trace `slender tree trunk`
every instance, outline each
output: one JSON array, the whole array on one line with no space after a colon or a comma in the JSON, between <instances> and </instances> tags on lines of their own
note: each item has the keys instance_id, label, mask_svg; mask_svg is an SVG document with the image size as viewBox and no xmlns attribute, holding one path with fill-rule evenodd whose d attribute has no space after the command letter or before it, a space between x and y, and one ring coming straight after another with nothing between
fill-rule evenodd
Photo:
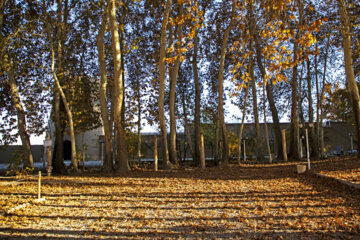
<instances>
[{"instance_id":1,"label":"slender tree trunk","mask_svg":"<svg viewBox=\"0 0 360 240\"><path fill-rule=\"evenodd\" d=\"M255 122L256 136L256 154L257 160L263 162L264 160L263 150L262 145L261 133L259 123L258 106L257 101L257 97L256 82L254 72L254 56L253 52L254 46L254 41L252 38L249 43L249 49L250 53L249 60L249 74L251 79L251 83L253 106L254 118ZM251 0L248 9L249 9L249 13L250 30L252 35L254 36L255 34L256 29L255 24L253 13L253 5L252 0Z\"/></svg>"},{"instance_id":2,"label":"slender tree trunk","mask_svg":"<svg viewBox=\"0 0 360 240\"><path fill-rule=\"evenodd\" d=\"M314 56L315 74L316 93L317 104L316 115L316 137L317 141L316 144L317 144L320 157L321 158L323 158L323 152L320 147L320 127L321 129L320 122L320 110L321 106L320 95L319 87L318 72L318 66L317 55ZM317 43L316 46L317 48Z\"/></svg>"},{"instance_id":3,"label":"slender tree trunk","mask_svg":"<svg viewBox=\"0 0 360 240\"><path fill-rule=\"evenodd\" d=\"M193 160L195 160L195 154L192 143L191 137L190 130L188 122L187 113L188 115L187 111L185 99L185 95L183 90L182 92L182 104L184 115L185 129L188 145L190 149L190 150Z\"/></svg>"},{"instance_id":4,"label":"slender tree trunk","mask_svg":"<svg viewBox=\"0 0 360 240\"><path fill-rule=\"evenodd\" d=\"M119 142L118 148L118 152L119 150L118 156L123 156L121 158L117 159L124 162L121 163L118 162L118 166L122 166L122 168L125 168L130 169L128 163L128 156L126 136L125 123L125 106L126 108L125 102L126 98L125 89L125 63L124 56L125 58L124 44L125 32L123 27L120 27L119 36L120 34L120 41L119 41L121 56L121 64L122 86L123 91L122 89L123 96L122 100L121 117L122 133L119 139L123 139ZM120 17L120 26L124 26L125 24L125 17L126 11L127 11L125 6L122 6L123 11ZM118 169L118 171L123 172L124 172L124 170ZM126 163L125 165L125 160L123 159L126 159Z\"/></svg>"},{"instance_id":5,"label":"slender tree trunk","mask_svg":"<svg viewBox=\"0 0 360 240\"><path fill-rule=\"evenodd\" d=\"M229 158L229 150L227 134L224 116L224 102L223 97L224 89L223 91L224 71L225 57L227 49L227 45L230 32L234 25L235 21L235 13L237 1L233 0L232 3L232 10L231 21L229 25L225 31L222 43L221 54L218 77L218 96L219 100L218 105L218 110L220 125L222 136L222 149L223 147L222 154L222 160L225 165L228 164Z\"/></svg>"},{"instance_id":6,"label":"slender tree trunk","mask_svg":"<svg viewBox=\"0 0 360 240\"><path fill-rule=\"evenodd\" d=\"M269 157L269 163L271 164L273 160L272 157L270 144L268 130L266 111L266 104L265 85L269 84L268 83L264 83L263 90L264 103L263 108L264 120L265 134L267 149Z\"/></svg>"},{"instance_id":7,"label":"slender tree trunk","mask_svg":"<svg viewBox=\"0 0 360 240\"><path fill-rule=\"evenodd\" d=\"M24 167L34 168L33 167L33 157L31 149L30 138L27 132L26 123L26 117L22 102L21 101L18 90L14 72L14 68L11 63L9 67L10 68L7 72L10 87L11 93L11 97L14 107L15 105L17 115L18 123L18 130L22 143L22 147L24 155Z\"/></svg>"},{"instance_id":8,"label":"slender tree trunk","mask_svg":"<svg viewBox=\"0 0 360 240\"><path fill-rule=\"evenodd\" d=\"M357 136L357 140L358 157L360 157L360 99L359 92L356 80L355 79L353 63L352 55L351 38L351 24L349 20L349 16L347 12L345 0L338 0L339 12L342 25L342 31L343 37L342 42L344 53L345 70L347 82L348 89L350 94L353 111L353 115L355 123L355 131Z\"/></svg>"},{"instance_id":9,"label":"slender tree trunk","mask_svg":"<svg viewBox=\"0 0 360 240\"><path fill-rule=\"evenodd\" d=\"M319 154L317 141L315 133L314 118L313 104L312 91L311 74L310 61L308 58L307 63L307 75L308 93L308 97L309 111L308 109L309 115L309 123L312 127L309 128L311 129L309 132L309 139L311 146L311 156L316 160L320 159L319 158Z\"/></svg>"},{"instance_id":10,"label":"slender tree trunk","mask_svg":"<svg viewBox=\"0 0 360 240\"><path fill-rule=\"evenodd\" d=\"M173 67L170 68L170 88L169 99L170 121L170 146L169 153L170 161L175 164L178 165L177 153L176 142L176 119L175 112L176 88L178 75L180 64L180 56L178 56ZM182 27L181 23L178 27L177 32L177 39L180 44L182 40ZM183 13L182 5L180 2L179 7L181 16Z\"/></svg>"},{"instance_id":11,"label":"slender tree trunk","mask_svg":"<svg viewBox=\"0 0 360 240\"><path fill-rule=\"evenodd\" d=\"M249 88L250 81L248 81L245 90L245 95L243 103L242 116L241 126L240 126L238 138L238 163L239 165L241 161L242 145L242 138L244 126L244 124L246 116L246 110Z\"/></svg>"},{"instance_id":12,"label":"slender tree trunk","mask_svg":"<svg viewBox=\"0 0 360 240\"><path fill-rule=\"evenodd\" d=\"M76 155L76 154L75 134L73 120L71 111L65 95L63 91L55 71L55 56L54 51L52 45L51 47L51 52L52 58L51 69L55 82L57 91L58 91L60 95L65 108L66 113L68 118L69 125L69 129L71 144L71 148L72 166L73 170L77 172L78 170L78 163Z\"/></svg>"},{"instance_id":13,"label":"slender tree trunk","mask_svg":"<svg viewBox=\"0 0 360 240\"><path fill-rule=\"evenodd\" d=\"M291 84L292 92L291 116L290 133L290 145L289 154L290 159L295 160L299 160L298 137L298 112L297 105L298 95L297 91L298 77L298 63L293 68ZM300 37L300 33L303 20L303 4L302 0L298 0L299 16L300 14L299 24L299 28L297 31L294 42L294 47L293 51L294 61L297 63L299 59L298 55L299 49L299 45L298 40Z\"/></svg>"},{"instance_id":14,"label":"slender tree trunk","mask_svg":"<svg viewBox=\"0 0 360 240\"><path fill-rule=\"evenodd\" d=\"M110 25L111 32L112 38L112 44L114 64L114 104L114 121L118 139L118 155L116 160L117 162L118 172L128 172L130 169L128 163L127 148L125 132L123 124L122 116L124 93L123 77L122 60L122 55L120 47L120 39L116 17L115 4L115 0L108 0L108 6Z\"/></svg>"},{"instance_id":15,"label":"slender tree trunk","mask_svg":"<svg viewBox=\"0 0 360 240\"><path fill-rule=\"evenodd\" d=\"M194 118L195 138L195 162L199 167L201 163L200 159L201 155L201 143L200 118L201 112L200 114L201 108L201 90L199 78L197 62L198 48L198 32L196 29L195 31L194 45L193 54L192 65L194 77L195 91L195 114Z\"/></svg>"},{"instance_id":16,"label":"slender tree trunk","mask_svg":"<svg viewBox=\"0 0 360 240\"><path fill-rule=\"evenodd\" d=\"M53 157L53 172L55 173L64 174L66 171L66 166L64 162L63 145L63 134L61 121L60 112L60 94L56 90L55 88L53 95L54 96L53 101L53 112L54 116L55 134L55 143Z\"/></svg>"},{"instance_id":17,"label":"slender tree trunk","mask_svg":"<svg viewBox=\"0 0 360 240\"><path fill-rule=\"evenodd\" d=\"M51 71L55 82L55 86L56 90L59 94L64 105L67 117L68 117L69 130L71 145L71 155L72 167L75 172L79 171L78 170L78 160L76 154L76 149L75 134L73 121L72 114L69 103L68 102L59 81L55 68L55 55L54 48L52 40L50 26L48 22L46 25L46 30L47 32L50 45L51 57ZM60 54L57 59L62 59L62 55L61 51L62 47L61 38L59 32L58 33L58 54ZM62 62L60 60L60 67L62 66ZM61 8L61 4L59 7ZM46 11L45 8L44 11Z\"/></svg>"},{"instance_id":18,"label":"slender tree trunk","mask_svg":"<svg viewBox=\"0 0 360 240\"><path fill-rule=\"evenodd\" d=\"M273 95L273 88L271 84L272 83L265 83L266 87L266 92L269 103L270 110L272 114L273 123L273 127L275 135L276 141L277 150L276 151L278 160L279 159L283 159L283 155L282 136L280 124L277 107L276 106ZM250 29L251 35L252 35L255 42L256 57L257 63L263 79L265 79L266 75L266 71L264 66L262 62L262 54L260 40L261 38L257 31L257 28L256 28L254 16L252 11L251 9L250 22Z\"/></svg>"},{"instance_id":19,"label":"slender tree trunk","mask_svg":"<svg viewBox=\"0 0 360 240\"><path fill-rule=\"evenodd\" d=\"M220 152L219 154L220 150L219 148L220 144L220 131L219 126L220 126L219 122L220 122L218 117L216 118L215 135L215 146L214 157L214 161L217 163L219 163L220 159L219 160Z\"/></svg>"},{"instance_id":20,"label":"slender tree trunk","mask_svg":"<svg viewBox=\"0 0 360 240\"><path fill-rule=\"evenodd\" d=\"M63 131L64 131L62 122L61 113L61 106L60 108L61 103L60 94L57 90L56 85L53 90L53 111L55 130L55 143L53 155L53 172L62 174L66 173L66 166L64 163L64 155L63 150L64 152L63 141ZM58 7L57 8L57 21L61 27L58 27L56 34L57 42L57 68L59 72L62 72L62 44L64 36L62 35L64 25L62 21L63 12L62 9L62 1L57 0ZM48 16L45 5L45 1L43 1L43 6L44 16L46 16L45 22L45 26L49 39L51 38L49 25ZM52 41L49 42L52 43Z\"/></svg>"},{"instance_id":21,"label":"slender tree trunk","mask_svg":"<svg viewBox=\"0 0 360 240\"><path fill-rule=\"evenodd\" d=\"M137 149L138 161L140 164L141 160L141 147L142 143L141 132L141 97L140 84L140 80L141 79L137 78L137 85L138 89L137 90L138 110L138 122L137 126L138 128L137 145Z\"/></svg>"},{"instance_id":22,"label":"slender tree trunk","mask_svg":"<svg viewBox=\"0 0 360 240\"><path fill-rule=\"evenodd\" d=\"M263 162L264 160L263 150L262 145L261 133L260 129L259 120L258 110L257 97L256 83L254 73L254 61L253 54L251 53L249 57L249 72L251 80L251 84L253 105L254 118L255 122L256 136L256 156L258 161ZM253 47L253 40L250 40L249 47L249 48L252 52Z\"/></svg>"},{"instance_id":23,"label":"slender tree trunk","mask_svg":"<svg viewBox=\"0 0 360 240\"><path fill-rule=\"evenodd\" d=\"M106 8L103 14L102 24L97 37L97 44L98 54L100 69L101 80L100 85L100 101L101 115L103 124L105 141L105 157L103 165L103 172L109 172L113 170L112 152L113 148L111 127L109 122L109 118L106 93L107 91L107 80L106 67L104 47L104 41L103 39L106 31L106 27L108 20L108 16Z\"/></svg>"},{"instance_id":24,"label":"slender tree trunk","mask_svg":"<svg viewBox=\"0 0 360 240\"><path fill-rule=\"evenodd\" d=\"M324 131L323 122L324 114L323 107L324 109L323 103L325 91L326 76L327 68L327 63L328 55L330 44L330 35L327 40L326 50L325 52L324 61L324 65L322 83L322 89L321 89L319 102L320 118L319 134L320 138L320 149L321 158L324 158L324 151L325 147L324 138Z\"/></svg>"},{"instance_id":25,"label":"slender tree trunk","mask_svg":"<svg viewBox=\"0 0 360 240\"><path fill-rule=\"evenodd\" d=\"M298 107L298 123L297 136L298 142L297 140L298 146L298 155L300 160L301 158L301 154L300 156L301 151L300 148L301 146L300 141L300 137L301 133L300 124L305 127L305 121L304 117L303 108L302 107L304 98L302 97L303 93L302 89L306 89L305 88L303 85L303 74L304 68L305 66L303 61L303 65L302 63L300 74L298 78L298 87L299 91L298 92L298 101L297 99Z\"/></svg>"},{"instance_id":26,"label":"slender tree trunk","mask_svg":"<svg viewBox=\"0 0 360 240\"><path fill-rule=\"evenodd\" d=\"M273 89L271 83L267 83L266 86L266 92L269 103L270 110L272 114L273 124L274 131L277 145L277 151L276 151L278 160L279 159L283 159L283 155L282 138L280 123L279 119L278 112L274 99L273 94ZM257 64L260 70L263 79L265 79L266 73L264 66L261 59L262 59L261 47L259 41L260 37L256 32L256 35L254 35L255 43L256 54Z\"/></svg>"},{"instance_id":27,"label":"slender tree trunk","mask_svg":"<svg viewBox=\"0 0 360 240\"><path fill-rule=\"evenodd\" d=\"M168 20L172 4L172 0L167 0L165 6L163 17L161 30L160 45L159 61L158 65L159 71L159 98L158 103L159 119L161 135L161 139L163 154L163 164L165 169L173 168L169 160L167 137L164 110L165 83L166 73L165 59L166 55L165 56L166 46L166 36Z\"/></svg>"}]
</instances>

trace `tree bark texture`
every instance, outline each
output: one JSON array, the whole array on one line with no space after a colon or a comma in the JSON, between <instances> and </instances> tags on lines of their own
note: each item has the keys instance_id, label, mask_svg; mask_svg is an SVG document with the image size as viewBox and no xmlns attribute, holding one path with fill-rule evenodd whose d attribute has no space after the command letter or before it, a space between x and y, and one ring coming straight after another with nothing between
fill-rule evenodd
<instances>
[{"instance_id":1,"label":"tree bark texture","mask_svg":"<svg viewBox=\"0 0 360 240\"><path fill-rule=\"evenodd\" d=\"M113 151L112 130L109 122L109 118L106 93L107 91L107 79L106 66L104 46L104 37L106 30L106 26L108 22L108 16L106 8L102 17L102 23L97 38L97 46L98 54L100 69L100 75L101 79L100 84L100 90L99 94L100 100L101 115L104 131L105 143L105 157L102 170L105 172L109 172L113 170Z\"/></svg>"},{"instance_id":2,"label":"tree bark texture","mask_svg":"<svg viewBox=\"0 0 360 240\"><path fill-rule=\"evenodd\" d=\"M300 19L299 20L299 28L295 36L293 52L294 60L296 63L292 69L291 92L291 112L290 135L289 158L292 160L299 160L298 135L298 111L297 107L298 97L297 89L298 79L298 63L297 63L299 59L298 55L299 47L298 39L300 38L300 27L302 26L303 18L303 4L302 0L298 0L298 6Z\"/></svg>"},{"instance_id":3,"label":"tree bark texture","mask_svg":"<svg viewBox=\"0 0 360 240\"><path fill-rule=\"evenodd\" d=\"M158 106L159 120L161 135L161 141L163 153L162 152L163 161L163 165L166 170L172 167L172 166L169 160L167 137L164 110L165 83L166 76L165 56L166 58L166 45L167 25L172 3L172 0L167 0L165 6L162 23L160 41L160 48L158 68L159 68L159 93Z\"/></svg>"},{"instance_id":4,"label":"tree bark texture","mask_svg":"<svg viewBox=\"0 0 360 240\"><path fill-rule=\"evenodd\" d=\"M273 160L272 157L271 149L270 144L268 130L267 120L266 111L266 103L265 86L269 83L264 83L263 90L264 104L263 106L264 122L266 144L269 157L269 163L271 164Z\"/></svg>"},{"instance_id":5,"label":"tree bark texture","mask_svg":"<svg viewBox=\"0 0 360 240\"><path fill-rule=\"evenodd\" d=\"M55 81L56 91L58 91L64 105L69 124L69 130L71 145L71 155L72 167L74 171L78 171L78 163L76 155L76 149L75 134L72 113L70 109L69 103L68 103L64 92L63 91L57 76L55 69L55 55L52 45L51 48L51 53L52 57L51 70Z\"/></svg>"},{"instance_id":6,"label":"tree bark texture","mask_svg":"<svg viewBox=\"0 0 360 240\"><path fill-rule=\"evenodd\" d=\"M200 162L201 156L201 128L200 124L201 110L201 90L199 76L197 63L198 49L198 42L199 40L197 34L198 36L198 32L196 29L195 32L194 45L193 54L192 65L194 77L195 91L195 114L194 118L195 140L195 147L194 145L195 151L195 161L198 166L200 165L201 161Z\"/></svg>"},{"instance_id":7,"label":"tree bark texture","mask_svg":"<svg viewBox=\"0 0 360 240\"><path fill-rule=\"evenodd\" d=\"M256 135L256 152L257 160L262 162L263 160L264 162L263 147L263 142L261 138L261 135L259 123L259 116L258 112L257 95L256 82L254 74L254 58L253 54L254 44L254 39L251 39L249 43L249 49L251 52L249 58L249 74L251 79L251 83L253 104L253 111L255 123ZM255 20L253 12L253 7L252 2L251 0L248 8L249 12L250 32L254 37L256 32Z\"/></svg>"},{"instance_id":8,"label":"tree bark texture","mask_svg":"<svg viewBox=\"0 0 360 240\"><path fill-rule=\"evenodd\" d=\"M280 124L277 107L276 106L273 95L273 90L272 83L267 83L266 86L266 92L269 103L270 110L272 114L273 123L273 127L275 135L277 149L276 151L278 160L279 159L283 159L283 153L282 140ZM260 70L263 79L265 79L266 73L264 66L262 62L262 57L261 48L259 40L260 38L259 34L255 31L253 36L255 40L255 45L257 64Z\"/></svg>"},{"instance_id":9,"label":"tree bark texture","mask_svg":"<svg viewBox=\"0 0 360 240\"><path fill-rule=\"evenodd\" d=\"M14 65L13 67L10 63L10 68L7 72L10 87L11 93L11 97L13 104L15 107L17 115L18 131L22 142L22 146L24 159L24 167L34 168L33 167L33 157L31 149L30 138L27 132L26 121L26 115L20 98L16 81L14 71Z\"/></svg>"},{"instance_id":10,"label":"tree bark texture","mask_svg":"<svg viewBox=\"0 0 360 240\"><path fill-rule=\"evenodd\" d=\"M57 75L55 67L55 52L53 43L51 33L49 22L46 22L46 29L50 46L51 58L51 70L55 83L55 90L60 96L62 101L65 108L66 114L68 118L69 130L70 139L71 143L71 155L72 167L74 171L78 172L78 163L76 153L76 149L75 134L72 113L70 107ZM61 72L62 62L62 52L63 40L64 36L62 35L64 31L63 30L63 24L61 16L66 14L67 10L62 13L62 5L61 1L58 1L58 22L61 23L62 27L58 29L57 36L57 58L59 63L58 66ZM63 145L62 138L61 140L61 144L59 140L57 143ZM66 23L66 18L64 15L64 20ZM57 151L56 154L60 154ZM60 125L61 128L61 122ZM66 5L67 8L67 3Z\"/></svg>"},{"instance_id":11,"label":"tree bark texture","mask_svg":"<svg viewBox=\"0 0 360 240\"><path fill-rule=\"evenodd\" d=\"M347 82L348 89L350 94L353 111L353 115L355 122L355 130L357 137L357 149L358 157L360 157L360 140L359 142L360 136L360 98L357 83L355 79L353 63L352 55L351 38L351 24L349 20L349 16L347 12L345 0L338 0L339 11L342 24L342 31L343 37L342 42L344 53L345 70Z\"/></svg>"},{"instance_id":12,"label":"tree bark texture","mask_svg":"<svg viewBox=\"0 0 360 240\"><path fill-rule=\"evenodd\" d=\"M113 104L114 108L114 121L117 134L118 138L118 152L116 161L117 163L117 172L128 172L130 169L128 163L127 148L125 132L122 120L122 113L124 94L123 76L122 61L122 55L120 47L120 39L116 17L115 4L115 0L108 0L108 4L109 18L112 40L113 57L114 65L114 100Z\"/></svg>"},{"instance_id":13,"label":"tree bark texture","mask_svg":"<svg viewBox=\"0 0 360 240\"><path fill-rule=\"evenodd\" d=\"M313 160L318 160L319 158L319 154L317 141L315 133L314 118L313 103L312 92L311 73L310 61L308 58L307 63L307 74L308 94L308 105L309 111L308 109L309 115L309 124L313 127L310 127L309 138L309 139L311 146L311 156L315 159Z\"/></svg>"},{"instance_id":14,"label":"tree bark texture","mask_svg":"<svg viewBox=\"0 0 360 240\"><path fill-rule=\"evenodd\" d=\"M242 116L241 126L240 127L238 137L238 155L237 157L238 163L239 165L241 161L242 147L242 138L244 126L244 124L246 116L246 109L248 97L249 87L250 81L248 81L245 90L245 95L243 103Z\"/></svg>"},{"instance_id":15,"label":"tree bark texture","mask_svg":"<svg viewBox=\"0 0 360 240\"><path fill-rule=\"evenodd\" d=\"M184 114L185 130L187 140L193 160L195 159L195 153L193 147L191 138L190 129L187 116L187 110L185 98L185 94L183 90L182 92L182 105ZM187 157L185 156L184 156L185 158Z\"/></svg>"},{"instance_id":16,"label":"tree bark texture","mask_svg":"<svg viewBox=\"0 0 360 240\"><path fill-rule=\"evenodd\" d=\"M138 91L137 95L138 105L138 121L137 128L138 126L137 147L137 151L138 161L140 164L142 155L141 152L142 139L141 134L141 97L140 84L140 80L138 77L137 81L138 85L137 87L138 87L137 91Z\"/></svg>"},{"instance_id":17,"label":"tree bark texture","mask_svg":"<svg viewBox=\"0 0 360 240\"><path fill-rule=\"evenodd\" d=\"M178 75L180 64L180 56L178 56L175 62L175 65L169 68L170 70L170 88L169 99L170 121L170 144L169 155L170 159L169 160L177 165L178 165L177 151L176 144L176 119L175 112L176 88ZM179 44L179 48L181 46L182 36L182 25L180 24L177 28L177 40ZM183 12L182 5L180 2L179 7L180 11L179 11L182 16Z\"/></svg>"},{"instance_id":18,"label":"tree bark texture","mask_svg":"<svg viewBox=\"0 0 360 240\"><path fill-rule=\"evenodd\" d=\"M223 92L224 94L223 86L225 58L229 36L230 32L234 25L235 21L235 13L237 1L233 0L232 3L232 10L231 21L229 25L226 29L224 35L222 43L221 54L218 77L218 112L219 116L220 126L222 137L222 160L225 165L228 164L229 158L229 150L227 134L225 121L224 116L224 107Z\"/></svg>"},{"instance_id":19,"label":"tree bark texture","mask_svg":"<svg viewBox=\"0 0 360 240\"><path fill-rule=\"evenodd\" d=\"M257 101L257 94L256 83L254 73L254 63L253 54L250 54L249 65L249 70L251 81L252 96L253 104L253 111L255 124L256 136L256 156L258 161L263 162L264 158L263 151L261 135L260 127L259 122L258 106ZM253 47L253 40L250 40L250 48L252 51Z\"/></svg>"}]
</instances>

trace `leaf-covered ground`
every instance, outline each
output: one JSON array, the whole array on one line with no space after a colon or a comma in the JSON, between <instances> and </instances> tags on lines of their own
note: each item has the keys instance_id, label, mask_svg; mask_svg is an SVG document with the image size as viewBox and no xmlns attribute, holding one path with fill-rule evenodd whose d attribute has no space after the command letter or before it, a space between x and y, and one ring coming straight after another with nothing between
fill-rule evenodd
<instances>
[{"instance_id":1,"label":"leaf-covered ground","mask_svg":"<svg viewBox=\"0 0 360 240\"><path fill-rule=\"evenodd\" d=\"M321 174L332 177L352 182L353 183L360 184L360 160L352 158L344 160L346 161L339 159L335 159L331 160L316 165L317 169L319 169ZM330 164L326 164L329 163L330 161Z\"/></svg>"},{"instance_id":2,"label":"leaf-covered ground","mask_svg":"<svg viewBox=\"0 0 360 240\"><path fill-rule=\"evenodd\" d=\"M58 177L44 177L42 191L46 201L31 204L24 208L0 216L0 238L37 239L45 238L58 239L149 239L158 238L247 239L251 238L272 239L360 239L360 192L349 188L343 189L317 178L310 174L298 175L294 163L280 165L247 165L208 169L203 171L198 169L153 172L148 170L131 172L125 176L107 176L93 175ZM0 181L0 212L6 212L14 206L26 202L30 202L37 197L37 181L35 177L30 177L20 184L5 184L9 179ZM345 162L353 160L327 162L327 165L343 162L343 168L348 168ZM323 163L313 164L313 168L319 170Z\"/></svg>"}]
</instances>

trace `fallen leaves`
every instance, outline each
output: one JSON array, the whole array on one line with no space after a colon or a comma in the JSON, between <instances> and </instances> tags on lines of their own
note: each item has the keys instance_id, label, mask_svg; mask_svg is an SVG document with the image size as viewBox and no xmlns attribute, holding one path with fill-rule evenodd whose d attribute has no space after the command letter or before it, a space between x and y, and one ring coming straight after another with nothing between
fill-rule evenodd
<instances>
[{"instance_id":1,"label":"fallen leaves","mask_svg":"<svg viewBox=\"0 0 360 240\"><path fill-rule=\"evenodd\" d=\"M44 177L43 186L43 196L47 199L44 203L17 210L10 215L0 216L0 237L25 237L30 235L34 238L41 238L45 236L51 238L125 238L129 239L145 238L150 239L158 237L169 238L254 238L258 237L281 238L294 238L349 237L353 234L359 234L359 203L348 198L339 197L319 188L297 176L294 165L285 165L245 166L233 166L202 171L161 171L157 172L145 171L133 172L126 176L103 177L98 175L78 177ZM29 180L26 184L1 186L0 200L8 206L24 203L36 197L36 181Z\"/></svg>"}]
</instances>

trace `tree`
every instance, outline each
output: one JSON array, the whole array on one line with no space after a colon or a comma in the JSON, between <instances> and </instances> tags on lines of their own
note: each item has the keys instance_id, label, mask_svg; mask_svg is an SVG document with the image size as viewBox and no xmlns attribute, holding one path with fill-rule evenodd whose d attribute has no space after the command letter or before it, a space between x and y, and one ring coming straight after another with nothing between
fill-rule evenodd
<instances>
[{"instance_id":1,"label":"tree","mask_svg":"<svg viewBox=\"0 0 360 240\"><path fill-rule=\"evenodd\" d=\"M125 131L122 120L122 113L124 94L123 76L122 59L122 55L120 47L120 39L119 35L117 22L116 17L115 4L115 0L108 0L109 21L110 25L112 40L112 44L114 67L114 97L113 101L114 111L114 121L118 139L118 144L119 144L117 160L118 166L118 172L126 172L130 170L129 168L127 156L127 146L126 142Z\"/></svg>"},{"instance_id":2,"label":"tree","mask_svg":"<svg viewBox=\"0 0 360 240\"><path fill-rule=\"evenodd\" d=\"M8 69L6 70L9 81L10 88L12 101L15 106L17 114L19 134L21 138L23 149L24 156L25 160L24 163L24 167L28 167L33 168L33 157L31 149L30 139L28 134L27 131L25 114L23 105L20 99L20 98L17 85L15 78L14 70L15 66L10 59L10 63L8 63Z\"/></svg>"},{"instance_id":3,"label":"tree","mask_svg":"<svg viewBox=\"0 0 360 240\"><path fill-rule=\"evenodd\" d=\"M292 72L291 87L292 91L291 98L291 116L290 133L290 137L289 158L293 160L299 159L298 136L298 104L297 106L298 98L298 91L297 87L298 83L298 74L299 52L299 41L301 34L301 27L303 23L303 4L302 0L298 0L297 2L299 14L299 27L297 30L294 40L293 55L294 61L294 65L292 68Z\"/></svg>"},{"instance_id":4,"label":"tree","mask_svg":"<svg viewBox=\"0 0 360 240\"><path fill-rule=\"evenodd\" d=\"M40 65L43 43L38 37L41 31L39 23L40 21L39 15L41 9L37 3L8 1L0 1L0 54L2 61L0 65L0 113L2 117L0 132L2 136L0 142L0 144L7 146L16 140L19 135L22 142L24 162L24 167L33 167L33 158L30 145L30 134L41 134L44 130L44 114L47 110L48 105L39 103L43 100L47 100L48 96L45 92L46 81L40 78L45 74ZM13 132L17 127L18 133L14 134Z\"/></svg>"},{"instance_id":5,"label":"tree","mask_svg":"<svg viewBox=\"0 0 360 240\"><path fill-rule=\"evenodd\" d=\"M170 64L169 69L170 88L169 97L170 123L170 139L169 160L174 163L178 164L177 156L176 141L176 129L175 106L175 99L176 87L180 63L181 62L180 57L177 57L172 67ZM181 23L176 26L177 28L177 40L175 44L173 39L175 34L171 30L170 39L170 48L176 47L181 49L182 45L182 40L183 36L182 29L182 25ZM179 16L183 18L183 9L182 2L179 2Z\"/></svg>"},{"instance_id":6,"label":"tree","mask_svg":"<svg viewBox=\"0 0 360 240\"><path fill-rule=\"evenodd\" d=\"M22 146L24 155L24 167L28 167L33 168L33 157L31 149L30 141L29 136L27 131L25 110L24 109L22 101L21 101L16 80L15 72L16 66L12 57L8 49L9 41L15 36L22 26L14 26L19 29L10 29L15 32L4 37L1 33L0 37L1 47L1 56L3 60L1 68L6 73L7 83L10 89L10 94L13 105L15 106L17 118L18 131L22 142ZM0 5L1 12L0 13L0 24L1 30L3 26L4 6L5 2L1 0ZM20 18L18 22L22 21ZM21 16L17 17L21 18Z\"/></svg>"},{"instance_id":7,"label":"tree","mask_svg":"<svg viewBox=\"0 0 360 240\"><path fill-rule=\"evenodd\" d=\"M312 92L311 73L310 65L310 61L309 58L306 62L307 66L307 77L308 93L307 91L308 104L309 124L313 125L310 127L309 136L309 140L311 148L311 155L314 159L318 160L319 158L319 154L317 140L315 133L314 120L313 105Z\"/></svg>"},{"instance_id":8,"label":"tree","mask_svg":"<svg viewBox=\"0 0 360 240\"><path fill-rule=\"evenodd\" d=\"M351 25L347 11L347 6L345 0L338 0L338 4L339 12L340 17L342 26L342 33L343 37L342 39L342 43L344 54L345 71L346 75L348 89L350 94L351 103L353 111L353 115L355 124L355 131L358 139L360 139L360 99L358 86L355 80L352 55L351 36ZM358 155L360 158L360 141L358 141Z\"/></svg>"},{"instance_id":9,"label":"tree","mask_svg":"<svg viewBox=\"0 0 360 240\"><path fill-rule=\"evenodd\" d=\"M76 154L76 150L75 133L72 112L69 104L62 87L58 78L58 75L55 68L55 51L51 32L50 21L51 21L46 11L45 3L43 3L44 13L46 17L44 21L50 47L51 59L51 70L55 83L55 90L60 96L63 104L65 108L66 114L68 118L69 129L71 144L71 153L72 167L75 172L79 171L78 170L78 162ZM60 39L58 39L58 52L59 56L58 59L61 59L62 53L61 54L63 44L61 41L59 35L59 31L57 35ZM58 15L61 22L62 2L58 0ZM62 23L59 28L60 28L62 32L64 31ZM67 0L65 3L67 9Z\"/></svg>"},{"instance_id":10,"label":"tree","mask_svg":"<svg viewBox=\"0 0 360 240\"><path fill-rule=\"evenodd\" d=\"M225 55L227 50L227 46L230 32L233 27L235 23L235 14L237 2L238 1L234 0L232 2L232 11L230 24L229 24L224 33L221 50L220 61L218 76L218 110L219 122L221 130L223 143L222 146L223 147L222 152L222 160L224 164L228 164L229 156L229 149L225 123L224 114L224 109L223 105L224 105L223 97L224 89L223 91L224 71Z\"/></svg>"},{"instance_id":11,"label":"tree","mask_svg":"<svg viewBox=\"0 0 360 240\"><path fill-rule=\"evenodd\" d=\"M101 114L104 131L105 143L105 157L103 167L104 172L111 172L113 168L113 148L112 133L112 129L109 121L110 121L108 112L107 95L107 87L108 83L106 70L106 66L104 46L104 36L106 31L108 20L108 12L106 6L104 12L103 10L101 26L97 38L97 44L98 54L100 69L101 78L100 89L100 100Z\"/></svg>"},{"instance_id":12,"label":"tree","mask_svg":"<svg viewBox=\"0 0 360 240\"><path fill-rule=\"evenodd\" d=\"M327 84L325 87L325 92L326 94L324 106L324 118L328 119L332 121L341 121L350 123L354 124L353 112L349 92L347 88L340 88L338 83L337 83L334 90L331 89L331 85ZM359 88L359 83L358 86Z\"/></svg>"},{"instance_id":13,"label":"tree","mask_svg":"<svg viewBox=\"0 0 360 240\"><path fill-rule=\"evenodd\" d=\"M163 159L163 164L165 169L172 168L171 164L169 160L168 148L166 128L165 120L164 105L165 88L166 68L165 64L166 50L166 46L167 26L170 12L172 3L172 0L167 0L165 5L165 9L164 9L161 27L160 44L158 68L159 70L158 74L159 82L159 91L158 108L159 120L161 135L161 139L163 154L162 153Z\"/></svg>"},{"instance_id":14,"label":"tree","mask_svg":"<svg viewBox=\"0 0 360 240\"><path fill-rule=\"evenodd\" d=\"M257 160L261 162L264 161L263 146L262 148L263 144L261 137L260 127L259 122L258 102L257 91L256 82L254 72L255 71L254 66L255 66L254 61L254 55L253 51L254 47L254 40L250 38L249 47L249 74L251 81L251 85L253 105L253 111L255 124L256 134L256 154ZM249 18L248 18L250 23L249 28L250 26L250 31L254 31L255 30L254 21L251 21L254 19L253 14L253 7L252 2L251 0L248 8L249 10Z\"/></svg>"}]
</instances>

